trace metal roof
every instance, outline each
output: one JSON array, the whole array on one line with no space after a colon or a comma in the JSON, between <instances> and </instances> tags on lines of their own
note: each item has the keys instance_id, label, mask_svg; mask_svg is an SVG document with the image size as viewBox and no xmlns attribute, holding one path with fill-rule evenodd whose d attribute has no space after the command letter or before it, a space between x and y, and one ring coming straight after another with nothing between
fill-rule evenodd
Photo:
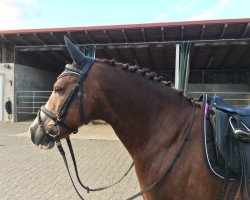
<instances>
[{"instance_id":1,"label":"metal roof","mask_svg":"<svg viewBox=\"0 0 250 200\"><path fill-rule=\"evenodd\" d=\"M174 70L175 62L175 44L182 42L189 42L193 43L190 54L190 62L191 70L229 70L250 69L250 18L245 19L236 19L218 20L196 21L180 22L158 23L140 24L84 27L66 28L38 29L0 31L0 43L6 42L14 46L18 55L26 57L32 56L36 56L36 60L40 60L40 64L46 66L51 69L56 68L59 66L63 67L66 62L71 62L70 58L64 45L63 36L65 35L71 38L77 45L95 45L97 48L96 57L102 58L115 59L119 61L160 70Z\"/></svg>"}]
</instances>

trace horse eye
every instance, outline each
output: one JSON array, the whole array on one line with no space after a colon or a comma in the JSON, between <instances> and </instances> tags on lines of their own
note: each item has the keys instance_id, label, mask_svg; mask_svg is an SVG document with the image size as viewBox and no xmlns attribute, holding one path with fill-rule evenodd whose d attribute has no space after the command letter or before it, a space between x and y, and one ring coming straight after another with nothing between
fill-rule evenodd
<instances>
[{"instance_id":1,"label":"horse eye","mask_svg":"<svg viewBox=\"0 0 250 200\"><path fill-rule=\"evenodd\" d=\"M59 94L63 92L63 89L61 88L54 88L54 92Z\"/></svg>"}]
</instances>

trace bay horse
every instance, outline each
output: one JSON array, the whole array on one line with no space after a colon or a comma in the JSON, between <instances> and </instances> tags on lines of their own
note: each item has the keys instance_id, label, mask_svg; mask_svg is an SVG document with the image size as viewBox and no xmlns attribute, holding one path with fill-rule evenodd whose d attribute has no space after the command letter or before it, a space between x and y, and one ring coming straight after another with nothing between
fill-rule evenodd
<instances>
[{"instance_id":1,"label":"bay horse","mask_svg":"<svg viewBox=\"0 0 250 200\"><path fill-rule=\"evenodd\" d=\"M96 119L101 119L109 123L133 159L137 176L141 189L151 188L142 194L144 200L177 200L181 199L194 200L209 200L218 199L224 182L210 171L206 160L203 146L204 140L202 133L203 128L202 117L203 113L201 104L193 101L171 86L168 82L164 82L153 73L145 69L140 69L136 66L118 63L114 61L94 59L85 56L70 40L65 37L66 45L73 60L73 65L66 65L65 71L59 76L53 87L53 91L46 105L42 107L33 123L29 129L33 143L43 149L49 149L53 147L56 139L69 138L72 132L76 132L79 127ZM233 183L231 181L224 198L227 199L233 187Z\"/></svg>"}]
</instances>

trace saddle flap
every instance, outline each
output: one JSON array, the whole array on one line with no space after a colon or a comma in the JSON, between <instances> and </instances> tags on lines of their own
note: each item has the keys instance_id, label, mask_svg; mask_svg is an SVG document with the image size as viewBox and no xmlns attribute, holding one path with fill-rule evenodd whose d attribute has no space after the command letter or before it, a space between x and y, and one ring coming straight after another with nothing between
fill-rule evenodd
<instances>
[{"instance_id":1,"label":"saddle flap","mask_svg":"<svg viewBox=\"0 0 250 200\"><path fill-rule=\"evenodd\" d=\"M243 116L238 113L234 112L229 112L215 106L214 105L214 101L209 102L209 109L208 116L212 125L213 129L217 156L219 162L223 167L228 168L240 176L242 172L242 163L246 164L245 169L250 175L250 152L250 136L250 129L248 128L250 123L250 117L247 115L243 115ZM239 151L239 144L242 144L242 147ZM243 160L242 154L244 154L244 160ZM213 98L210 99L215 100Z\"/></svg>"},{"instance_id":2,"label":"saddle flap","mask_svg":"<svg viewBox=\"0 0 250 200\"><path fill-rule=\"evenodd\" d=\"M229 124L229 117L223 112L219 110L213 110L213 112L212 113L210 109L209 115L214 132L215 145L216 147L217 155L219 163L224 167L228 167L229 168L234 172L236 173L241 171L240 164L240 157L235 155L239 155L237 148L234 148L237 146L237 142L235 138L231 136L231 128Z\"/></svg>"}]
</instances>

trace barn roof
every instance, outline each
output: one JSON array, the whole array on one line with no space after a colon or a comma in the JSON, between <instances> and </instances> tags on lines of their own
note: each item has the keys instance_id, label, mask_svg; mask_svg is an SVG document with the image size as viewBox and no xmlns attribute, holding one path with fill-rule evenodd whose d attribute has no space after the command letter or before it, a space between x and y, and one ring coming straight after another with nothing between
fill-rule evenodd
<instances>
[{"instance_id":1,"label":"barn roof","mask_svg":"<svg viewBox=\"0 0 250 200\"><path fill-rule=\"evenodd\" d=\"M190 62L191 70L202 70L206 69L215 70L250 70L250 18L244 19L235 19L217 20L195 21L179 22L157 23L139 24L104 26L93 26L85 27L63 28L33 29L19 30L0 31L0 43L6 42L15 47L16 52L22 55L34 55L50 64L49 68L53 70L53 67L63 66L67 62L71 61L64 44L63 37L65 35L69 37L80 46L89 45L95 45L97 49L96 57L102 58L115 59L121 62L127 62L131 64L136 64L158 70L174 70L175 62L175 44L183 42L191 42L192 44L190 55Z\"/></svg>"}]
</instances>

